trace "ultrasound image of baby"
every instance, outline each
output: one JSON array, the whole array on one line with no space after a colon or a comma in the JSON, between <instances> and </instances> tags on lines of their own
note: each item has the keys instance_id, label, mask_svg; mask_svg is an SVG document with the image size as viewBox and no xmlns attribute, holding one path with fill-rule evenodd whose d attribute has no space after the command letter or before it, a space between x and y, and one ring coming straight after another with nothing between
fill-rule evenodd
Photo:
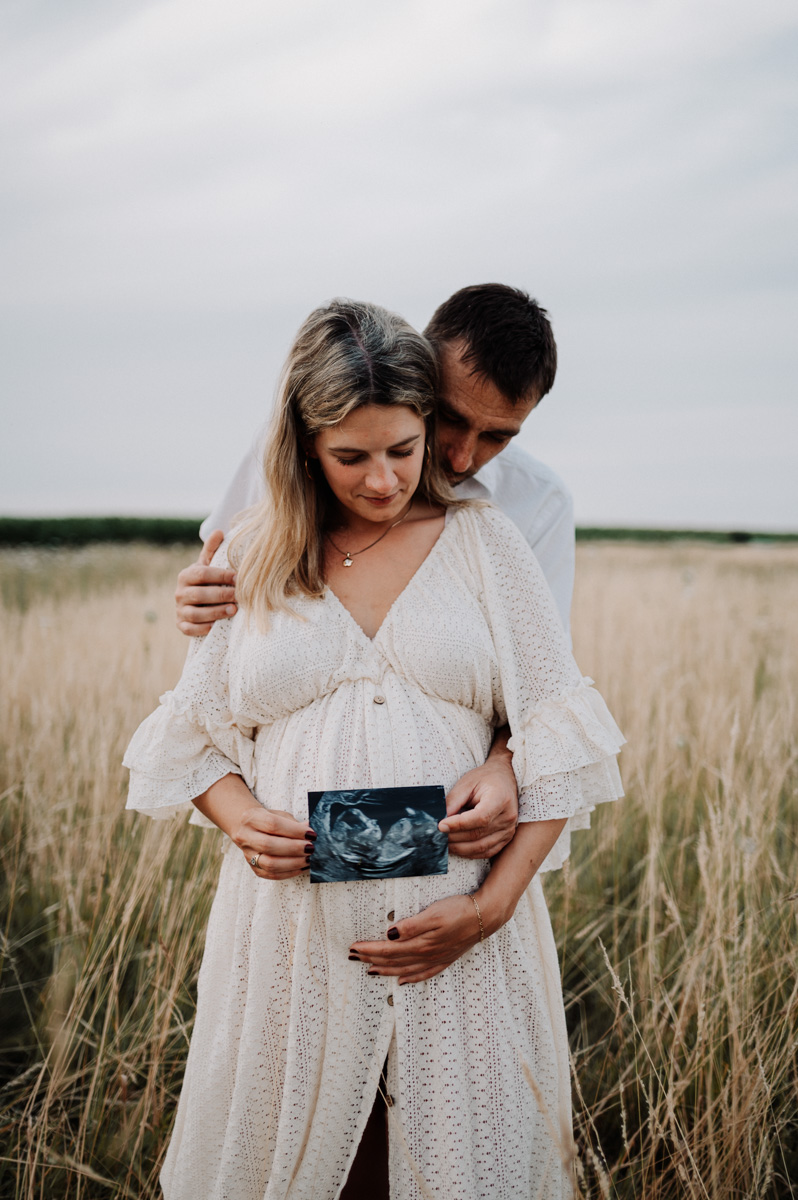
<instances>
[{"instance_id":1,"label":"ultrasound image of baby","mask_svg":"<svg viewBox=\"0 0 798 1200\"><path fill-rule=\"evenodd\" d=\"M311 861L310 882L332 882L345 880L412 876L448 873L447 836L436 828L446 814L444 789L440 786L416 787L324 791L309 793L309 821L317 836Z\"/></svg>"}]
</instances>

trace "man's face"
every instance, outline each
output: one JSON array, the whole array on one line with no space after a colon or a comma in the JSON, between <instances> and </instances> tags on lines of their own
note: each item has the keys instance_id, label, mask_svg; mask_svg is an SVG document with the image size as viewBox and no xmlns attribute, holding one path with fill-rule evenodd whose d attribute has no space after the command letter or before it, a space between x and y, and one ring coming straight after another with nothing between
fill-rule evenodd
<instances>
[{"instance_id":1,"label":"man's face","mask_svg":"<svg viewBox=\"0 0 798 1200\"><path fill-rule=\"evenodd\" d=\"M520 430L524 420L536 405L538 398L511 404L493 384L471 374L472 367L462 360L467 347L461 340L441 344L439 352L441 376L438 411L438 439L444 464L450 483L457 484L472 475L499 453Z\"/></svg>"}]
</instances>

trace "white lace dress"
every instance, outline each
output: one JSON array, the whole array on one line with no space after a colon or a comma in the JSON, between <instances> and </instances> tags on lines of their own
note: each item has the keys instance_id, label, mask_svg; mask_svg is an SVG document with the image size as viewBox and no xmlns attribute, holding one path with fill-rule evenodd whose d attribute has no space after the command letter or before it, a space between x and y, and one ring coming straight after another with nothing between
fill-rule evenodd
<instances>
[{"instance_id":1,"label":"white lace dress","mask_svg":"<svg viewBox=\"0 0 798 1200\"><path fill-rule=\"evenodd\" d=\"M223 858L199 980L197 1014L174 1131L161 1177L166 1200L333 1200L344 1184L388 1058L390 1172L392 1200L519 1200L567 1198L571 1124L567 1043L556 949L539 879L535 879L508 924L429 981L403 986L347 959L352 941L382 939L390 922L416 913L439 898L475 890L489 864L451 856L448 875L312 885L306 876L278 883L257 878L236 849ZM221 623L190 653L181 681L137 731L124 759L131 772L129 805L159 818L191 808L190 800L228 772L239 772L260 802L306 820L308 790L453 783L485 758L495 724L510 723L522 821L568 816L583 827L594 804L622 795L615 756L623 740L599 695L573 663L546 583L522 535L497 509L467 507L453 510L437 543L392 607L372 641L332 593L294 602L303 619L278 614L266 635L241 615ZM558 867L567 851L567 830L545 864Z\"/></svg>"}]
</instances>

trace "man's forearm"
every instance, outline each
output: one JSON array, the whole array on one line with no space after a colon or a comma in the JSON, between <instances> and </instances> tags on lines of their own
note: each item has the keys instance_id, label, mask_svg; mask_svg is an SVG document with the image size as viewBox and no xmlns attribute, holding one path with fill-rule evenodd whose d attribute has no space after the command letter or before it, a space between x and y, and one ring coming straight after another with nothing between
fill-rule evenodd
<instances>
[{"instance_id":1,"label":"man's forearm","mask_svg":"<svg viewBox=\"0 0 798 1200\"><path fill-rule=\"evenodd\" d=\"M449 834L449 848L452 853L472 858L493 857L512 838L518 817L517 786L512 764L512 753L506 748L511 732L507 725L496 730L485 762L465 774L447 794L447 817L440 827Z\"/></svg>"},{"instance_id":2,"label":"man's forearm","mask_svg":"<svg viewBox=\"0 0 798 1200\"><path fill-rule=\"evenodd\" d=\"M511 766L512 762L512 752L508 749L507 744L511 735L509 724L496 728L489 752L486 761L494 760L496 762L502 762Z\"/></svg>"}]
</instances>

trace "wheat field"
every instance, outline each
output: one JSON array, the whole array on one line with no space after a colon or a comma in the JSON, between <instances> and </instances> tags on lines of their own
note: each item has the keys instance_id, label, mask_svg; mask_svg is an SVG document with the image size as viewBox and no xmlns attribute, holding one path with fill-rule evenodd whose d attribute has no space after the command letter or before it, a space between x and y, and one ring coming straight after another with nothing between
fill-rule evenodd
<instances>
[{"instance_id":1,"label":"wheat field","mask_svg":"<svg viewBox=\"0 0 798 1200\"><path fill-rule=\"evenodd\" d=\"M628 798L597 813L592 832L579 834L568 869L545 882L560 951L573 1060L577 1195L586 1198L753 1200L798 1196L798 1001L796 939L798 888L798 793L796 699L798 676L798 546L586 545L579 547L574 633L579 666L596 680L629 740L621 760ZM193 1020L196 975L218 866L218 834L123 813L125 778L120 759L132 731L179 674L187 645L172 624L172 590L186 549L92 547L72 552L8 551L0 554L2 613L0 728L0 852L2 856L0 1094L0 1197L24 1200L154 1198Z\"/></svg>"}]
</instances>

